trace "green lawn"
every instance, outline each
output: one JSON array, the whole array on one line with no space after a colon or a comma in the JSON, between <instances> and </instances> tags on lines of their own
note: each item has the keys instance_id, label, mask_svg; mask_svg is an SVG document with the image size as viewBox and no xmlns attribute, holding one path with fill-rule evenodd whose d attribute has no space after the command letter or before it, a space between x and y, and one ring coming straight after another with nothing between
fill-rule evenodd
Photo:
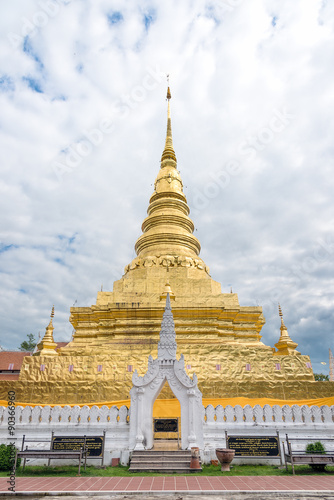
<instances>
[{"instance_id":1,"label":"green lawn","mask_svg":"<svg viewBox=\"0 0 334 500\"><path fill-rule=\"evenodd\" d=\"M292 470L290 465L287 472L285 468L280 469L276 466L256 465L236 465L232 467L231 471L222 473L219 466L209 465L203 465L203 471L199 473L182 474L182 475L225 476L259 476L270 475L281 476L292 475ZM22 467L18 468L16 472L17 477L42 476L63 476L76 477L79 466L60 466L56 467L36 466L27 466L23 473ZM146 473L148 472L138 473L132 473L128 471L128 467L119 466L115 467L106 467L106 469L97 468L92 466L87 467L85 472L82 466L81 472L81 476L105 476L110 477L114 476L123 477L147 476L176 475L176 473L172 474ZM296 475L334 475L334 467L327 467L325 472L315 472L310 466L295 466ZM0 477L7 476L7 472L0 471Z\"/></svg>"}]
</instances>

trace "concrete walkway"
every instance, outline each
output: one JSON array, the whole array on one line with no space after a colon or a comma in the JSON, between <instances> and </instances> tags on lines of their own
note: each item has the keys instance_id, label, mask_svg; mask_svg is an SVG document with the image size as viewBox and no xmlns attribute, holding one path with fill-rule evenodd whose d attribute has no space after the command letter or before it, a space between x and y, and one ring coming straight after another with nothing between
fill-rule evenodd
<instances>
[{"instance_id":1,"label":"concrete walkway","mask_svg":"<svg viewBox=\"0 0 334 500\"><path fill-rule=\"evenodd\" d=\"M320 498L334 498L334 476L294 476L289 477L275 476L189 476L147 477L37 477L22 477L16 478L15 491L19 493L37 495L47 492L53 495L74 495L83 494L88 495L123 494L123 495L164 493L176 494L217 494L248 493L254 492L263 493L280 493L299 492L297 499L301 498L300 493L317 493L322 492L332 493L333 495ZM2 497L8 490L7 478L0 478L0 490Z\"/></svg>"}]
</instances>

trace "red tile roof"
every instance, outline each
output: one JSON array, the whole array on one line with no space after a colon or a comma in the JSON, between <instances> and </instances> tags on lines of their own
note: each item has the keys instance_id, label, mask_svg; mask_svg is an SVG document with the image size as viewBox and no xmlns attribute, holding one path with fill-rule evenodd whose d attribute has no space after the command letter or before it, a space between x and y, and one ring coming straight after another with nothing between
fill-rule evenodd
<instances>
[{"instance_id":1,"label":"red tile roof","mask_svg":"<svg viewBox=\"0 0 334 500\"><path fill-rule=\"evenodd\" d=\"M16 374L4 373L0 373L0 380L9 380L14 381L12 380L17 380L19 379L19 375L18 373Z\"/></svg>"},{"instance_id":2,"label":"red tile roof","mask_svg":"<svg viewBox=\"0 0 334 500\"><path fill-rule=\"evenodd\" d=\"M27 351L0 351L0 371L10 371L14 370L16 371L21 370L22 364L25 356L32 356L32 353ZM15 380L15 374L8 374L9 378L4 378L6 374L0 374L0 380ZM64 347L69 343L67 342L57 342L57 349ZM16 375L18 379L18 374L16 374Z\"/></svg>"},{"instance_id":3,"label":"red tile roof","mask_svg":"<svg viewBox=\"0 0 334 500\"><path fill-rule=\"evenodd\" d=\"M0 351L0 370L20 370L25 356L31 356L31 353L26 351ZM9 366L13 364L13 368Z\"/></svg>"}]
</instances>

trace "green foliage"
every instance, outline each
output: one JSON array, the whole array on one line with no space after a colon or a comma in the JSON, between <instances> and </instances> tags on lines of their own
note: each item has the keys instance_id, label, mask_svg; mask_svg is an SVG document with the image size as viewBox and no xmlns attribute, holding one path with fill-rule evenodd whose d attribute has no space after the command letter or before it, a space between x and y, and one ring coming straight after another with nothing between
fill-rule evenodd
<instances>
[{"instance_id":1,"label":"green foliage","mask_svg":"<svg viewBox=\"0 0 334 500\"><path fill-rule=\"evenodd\" d=\"M13 468L15 460L16 448L10 445L1 444L0 447L0 470L3 471L11 471ZM17 467L19 467L21 458L20 460L19 458L17 462Z\"/></svg>"},{"instance_id":2,"label":"green foliage","mask_svg":"<svg viewBox=\"0 0 334 500\"><path fill-rule=\"evenodd\" d=\"M318 441L314 443L309 443L306 447L306 453L312 453L325 454L326 452L324 445L319 441Z\"/></svg>"},{"instance_id":3,"label":"green foliage","mask_svg":"<svg viewBox=\"0 0 334 500\"><path fill-rule=\"evenodd\" d=\"M19 346L20 351L26 351L30 352L33 351L36 345L36 341L34 335L30 333L30 334L27 335L28 339L28 340L21 343L20 348Z\"/></svg>"},{"instance_id":4,"label":"green foliage","mask_svg":"<svg viewBox=\"0 0 334 500\"><path fill-rule=\"evenodd\" d=\"M314 443L309 443L306 447L306 453L308 453L325 454L326 452L324 445L319 441L318 441ZM313 470L318 471L324 471L326 466L326 464L310 464Z\"/></svg>"},{"instance_id":5,"label":"green foliage","mask_svg":"<svg viewBox=\"0 0 334 500\"><path fill-rule=\"evenodd\" d=\"M315 382L316 381L329 381L329 375L327 375L320 373L321 374L314 373Z\"/></svg>"}]
</instances>

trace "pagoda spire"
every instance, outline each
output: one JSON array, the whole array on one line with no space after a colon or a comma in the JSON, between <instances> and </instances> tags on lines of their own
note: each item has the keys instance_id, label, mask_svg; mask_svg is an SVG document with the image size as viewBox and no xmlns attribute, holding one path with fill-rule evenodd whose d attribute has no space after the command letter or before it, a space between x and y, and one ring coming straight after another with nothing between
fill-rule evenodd
<instances>
[{"instance_id":1,"label":"pagoda spire","mask_svg":"<svg viewBox=\"0 0 334 500\"><path fill-rule=\"evenodd\" d=\"M168 102L167 115L167 131L166 136L165 147L162 154L161 161L161 168L170 165L170 162L166 162L165 160L173 160L175 163L175 169L177 162L175 152L173 146L172 136L171 115L170 105L171 93L169 85L167 91L167 95L166 97Z\"/></svg>"},{"instance_id":2,"label":"pagoda spire","mask_svg":"<svg viewBox=\"0 0 334 500\"><path fill-rule=\"evenodd\" d=\"M280 304L278 304L279 315L281 319L281 325L280 330L281 332L279 341L275 345L278 351L273 354L278 355L294 355L299 353L295 350L298 344L292 341L288 333L287 328L284 323L282 310Z\"/></svg>"},{"instance_id":3,"label":"pagoda spire","mask_svg":"<svg viewBox=\"0 0 334 500\"><path fill-rule=\"evenodd\" d=\"M172 274L175 267L194 268L209 275L209 269L199 256L201 246L197 238L193 235L194 225L189 216L189 209L186 197L183 191L183 185L180 173L177 169L177 161L173 145L170 104L171 92L168 84L167 91L167 130L165 144L161 158L161 166L154 184L154 191L150 199L146 217L142 225L142 234L136 242L135 249L137 256L125 269L125 273L141 267L148 268L158 266L169 267Z\"/></svg>"},{"instance_id":4,"label":"pagoda spire","mask_svg":"<svg viewBox=\"0 0 334 500\"><path fill-rule=\"evenodd\" d=\"M38 351L33 355L38 356L57 356L58 354L56 351L57 343L54 342L53 335L54 328L53 325L54 309L53 305L50 317L50 322L46 328L46 332L43 338L38 344Z\"/></svg>"},{"instance_id":5,"label":"pagoda spire","mask_svg":"<svg viewBox=\"0 0 334 500\"><path fill-rule=\"evenodd\" d=\"M160 339L158 345L158 359L160 363L173 363L176 359L176 349L177 351L176 336L173 315L171 308L170 297L169 293L167 293L165 310L163 314L162 325L161 323Z\"/></svg>"}]
</instances>

